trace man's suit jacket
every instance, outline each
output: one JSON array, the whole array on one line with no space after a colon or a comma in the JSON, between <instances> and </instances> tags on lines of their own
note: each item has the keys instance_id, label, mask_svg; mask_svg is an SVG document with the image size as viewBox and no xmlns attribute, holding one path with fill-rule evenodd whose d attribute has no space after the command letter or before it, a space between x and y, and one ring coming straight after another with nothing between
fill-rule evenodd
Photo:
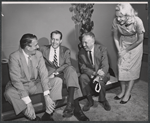
<instances>
[{"instance_id":1,"label":"man's suit jacket","mask_svg":"<svg viewBox=\"0 0 150 123\"><path fill-rule=\"evenodd\" d=\"M63 46L60 45L59 61L59 66L57 69L55 66L53 63L54 62L49 61L49 59L50 49L51 45L47 45L40 47L40 51L41 51L45 60L45 64L46 64L48 70L48 74L50 75L55 72L59 72L59 73L63 72L63 70L67 67L71 65L70 56L70 51L67 47Z\"/></svg>"},{"instance_id":2,"label":"man's suit jacket","mask_svg":"<svg viewBox=\"0 0 150 123\"><path fill-rule=\"evenodd\" d=\"M10 77L11 81L8 83L7 87L12 86L17 89L20 94L21 98L28 96L28 92L27 90L32 87L35 86L36 83L39 78L38 74L39 75L40 75L41 82L43 87L43 91L45 91L51 88L50 85L49 83L48 85L49 80L48 76L48 72L45 65L45 62L41 53L42 52L36 51L36 54L32 56L33 70L34 68L35 81L31 81L30 79L30 75L29 75L27 63L24 55L21 48L18 48L20 49L16 51L11 54L9 58L9 69Z\"/></svg>"},{"instance_id":3,"label":"man's suit jacket","mask_svg":"<svg viewBox=\"0 0 150 123\"><path fill-rule=\"evenodd\" d=\"M94 47L94 65L91 64L88 58L87 53L84 48L81 48L78 54L78 58L79 68L82 75L83 73L88 75L90 78L91 74L92 76L94 71L96 72L100 69L102 69L105 74L105 76L109 77L108 71L109 67L108 59L107 55L107 51L106 47L103 46L99 44L95 44Z\"/></svg>"}]
</instances>

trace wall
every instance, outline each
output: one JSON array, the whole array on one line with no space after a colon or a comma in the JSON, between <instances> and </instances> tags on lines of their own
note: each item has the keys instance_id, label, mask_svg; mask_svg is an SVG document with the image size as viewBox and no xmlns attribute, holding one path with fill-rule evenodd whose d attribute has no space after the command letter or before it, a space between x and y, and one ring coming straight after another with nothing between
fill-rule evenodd
<instances>
[{"instance_id":1,"label":"wall","mask_svg":"<svg viewBox=\"0 0 150 123\"><path fill-rule=\"evenodd\" d=\"M61 31L63 34L63 44L61 45L64 45L71 49L72 53L71 55L73 64L77 69L76 55L78 51L78 47L77 46L79 42L77 37L76 36L77 34L75 30L75 26L73 20L72 22L71 17L72 13L69 10L70 4L24 4L20 5L16 4L8 5L10 4L3 4L2 7L2 12L4 15L2 18L2 58L8 58L11 52L16 51L14 50L18 49L19 43L19 41L22 35L29 32L34 34L38 37L40 46L41 45L46 44L48 44L50 32L57 29ZM117 75L117 64L116 66L117 60L116 49L112 38L112 34L111 27L112 23L115 13L115 4L95 4L94 7L94 12L92 16L92 20L94 21L94 28L93 32L95 33L97 41L100 42L107 47L111 66Z\"/></svg>"},{"instance_id":2,"label":"wall","mask_svg":"<svg viewBox=\"0 0 150 123\"><path fill-rule=\"evenodd\" d=\"M138 5L140 4L134 4L132 5L137 12L138 12L138 16L142 19L144 25L145 31L145 37L148 38L148 3L147 5L145 4L140 5L142 4Z\"/></svg>"},{"instance_id":3,"label":"wall","mask_svg":"<svg viewBox=\"0 0 150 123\"><path fill-rule=\"evenodd\" d=\"M75 40L74 29L74 24L71 19L71 14L69 11L70 4L52 4L46 5L38 4L34 5L30 4L25 4L21 5L2 5L2 11L4 15L4 17L2 17L2 33L3 31L2 38L2 46L3 58L8 58L10 53L18 49L19 43L19 41L22 35L26 33L32 33L36 35L38 37L40 45L43 44L48 43L50 33L54 30L60 30L63 34L63 45L65 45L69 47L74 44ZM76 50L76 48L74 48L73 51ZM74 57L74 55L71 56Z\"/></svg>"},{"instance_id":4,"label":"wall","mask_svg":"<svg viewBox=\"0 0 150 123\"><path fill-rule=\"evenodd\" d=\"M110 65L117 75L117 55L115 46L113 41L112 34L112 22L114 18L115 14L115 8L116 4L97 4L95 5L94 6L94 12L92 16L93 22L94 20L94 26L95 24L93 32L95 33L96 39L96 40L102 44L107 47L109 60L110 60Z\"/></svg>"}]
</instances>

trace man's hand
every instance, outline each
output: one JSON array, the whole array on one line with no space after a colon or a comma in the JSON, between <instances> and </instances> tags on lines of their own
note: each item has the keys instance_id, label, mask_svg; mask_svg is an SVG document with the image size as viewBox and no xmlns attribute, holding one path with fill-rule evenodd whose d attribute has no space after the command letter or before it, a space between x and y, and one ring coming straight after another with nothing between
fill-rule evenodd
<instances>
[{"instance_id":1,"label":"man's hand","mask_svg":"<svg viewBox=\"0 0 150 123\"><path fill-rule=\"evenodd\" d=\"M105 73L101 70L103 69L99 69L97 72L98 75L103 76L104 76Z\"/></svg>"},{"instance_id":2,"label":"man's hand","mask_svg":"<svg viewBox=\"0 0 150 123\"><path fill-rule=\"evenodd\" d=\"M52 74L57 75L60 73L56 72Z\"/></svg>"},{"instance_id":3,"label":"man's hand","mask_svg":"<svg viewBox=\"0 0 150 123\"><path fill-rule=\"evenodd\" d=\"M48 77L50 78L54 78L55 77L54 74L52 74Z\"/></svg>"},{"instance_id":4,"label":"man's hand","mask_svg":"<svg viewBox=\"0 0 150 123\"><path fill-rule=\"evenodd\" d=\"M94 80L93 79L93 84L95 81L99 82L99 76L96 76Z\"/></svg>"},{"instance_id":5,"label":"man's hand","mask_svg":"<svg viewBox=\"0 0 150 123\"><path fill-rule=\"evenodd\" d=\"M26 114L28 118L29 117L31 120L36 118L35 111L33 107L32 103L28 103L27 106L27 108L25 112L25 116Z\"/></svg>"},{"instance_id":6,"label":"man's hand","mask_svg":"<svg viewBox=\"0 0 150 123\"><path fill-rule=\"evenodd\" d=\"M95 76L91 75L90 78L93 79L94 77Z\"/></svg>"},{"instance_id":7,"label":"man's hand","mask_svg":"<svg viewBox=\"0 0 150 123\"><path fill-rule=\"evenodd\" d=\"M53 101L50 97L49 95L45 95L44 98L45 96L45 100L47 111L48 109L51 114L54 110L55 106L55 102L53 102Z\"/></svg>"},{"instance_id":8,"label":"man's hand","mask_svg":"<svg viewBox=\"0 0 150 123\"><path fill-rule=\"evenodd\" d=\"M103 80L103 78L105 75L105 74L102 69L99 69L97 73L99 76L99 80Z\"/></svg>"},{"instance_id":9,"label":"man's hand","mask_svg":"<svg viewBox=\"0 0 150 123\"><path fill-rule=\"evenodd\" d=\"M60 73L57 72L52 73L49 77L50 78L54 78L56 74L57 75Z\"/></svg>"}]
</instances>

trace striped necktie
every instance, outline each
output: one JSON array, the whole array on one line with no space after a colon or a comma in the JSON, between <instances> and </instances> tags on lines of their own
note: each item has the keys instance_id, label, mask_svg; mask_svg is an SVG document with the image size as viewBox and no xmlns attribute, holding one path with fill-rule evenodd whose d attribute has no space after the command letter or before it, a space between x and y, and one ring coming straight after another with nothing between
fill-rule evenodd
<instances>
[{"instance_id":1,"label":"striped necktie","mask_svg":"<svg viewBox=\"0 0 150 123\"><path fill-rule=\"evenodd\" d=\"M57 56L56 53L56 49L54 49L54 58L53 63L57 68L58 66Z\"/></svg>"}]
</instances>

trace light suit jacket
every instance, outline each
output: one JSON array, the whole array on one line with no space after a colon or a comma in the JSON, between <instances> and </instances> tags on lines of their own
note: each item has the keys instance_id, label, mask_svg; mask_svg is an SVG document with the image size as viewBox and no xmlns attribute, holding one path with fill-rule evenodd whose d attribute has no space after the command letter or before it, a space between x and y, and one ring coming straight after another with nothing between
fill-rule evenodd
<instances>
[{"instance_id":1,"label":"light suit jacket","mask_svg":"<svg viewBox=\"0 0 150 123\"><path fill-rule=\"evenodd\" d=\"M63 71L66 67L71 66L70 55L70 51L67 47L63 46L60 46L59 61L59 66L57 69L55 66L53 63L54 62L49 61L49 59L50 49L51 45L46 45L41 47L40 46L40 51L41 51L45 60L45 63L48 70L48 74L50 75L55 72L59 72L59 73L63 72Z\"/></svg>"},{"instance_id":2,"label":"light suit jacket","mask_svg":"<svg viewBox=\"0 0 150 123\"><path fill-rule=\"evenodd\" d=\"M102 69L105 74L105 77L108 79L110 76L108 72L109 66L108 62L107 51L106 47L103 46L99 44L95 44L94 47L94 65L91 64L88 58L87 53L84 48L81 48L78 54L78 57L79 69L82 75L83 73L88 75L89 76L93 75L94 70L96 72L100 69Z\"/></svg>"},{"instance_id":3,"label":"light suit jacket","mask_svg":"<svg viewBox=\"0 0 150 123\"><path fill-rule=\"evenodd\" d=\"M16 51L11 54L9 58L9 68L10 78L11 80L6 87L11 86L12 86L17 89L20 94L21 98L28 96L29 96L28 91L28 89L33 88L31 87L35 86L36 82L42 82L43 92L51 88L50 86L52 85L48 84L49 80L48 76L48 72L45 65L45 62L41 53L42 52L36 51L36 54L32 56L32 61L34 70L35 80L35 81L32 81L30 79L30 75L29 75L27 63L24 55L21 48L18 48L20 49ZM39 75L41 81L36 81L37 80L39 79Z\"/></svg>"}]
</instances>

